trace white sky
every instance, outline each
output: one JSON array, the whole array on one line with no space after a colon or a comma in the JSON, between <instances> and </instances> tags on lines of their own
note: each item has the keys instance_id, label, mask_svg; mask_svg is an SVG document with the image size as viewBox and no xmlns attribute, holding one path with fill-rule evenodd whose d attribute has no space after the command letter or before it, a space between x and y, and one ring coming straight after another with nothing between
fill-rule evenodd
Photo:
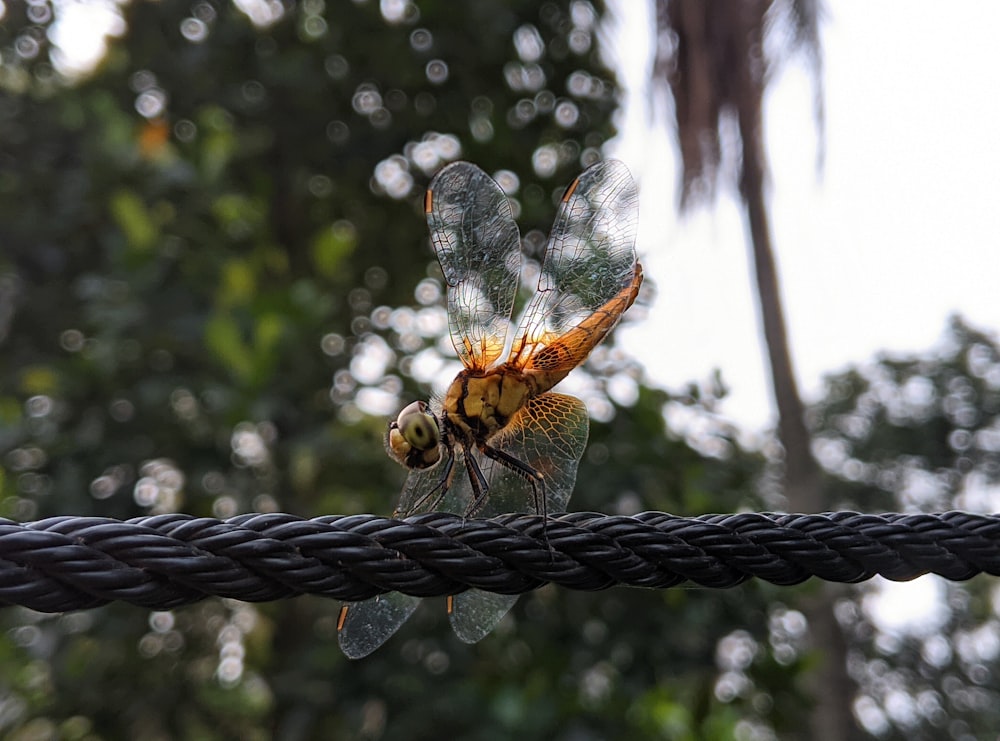
<instances>
[{"instance_id":1,"label":"white sky","mask_svg":"<svg viewBox=\"0 0 1000 741\"><path fill-rule=\"evenodd\" d=\"M996 128L1000 111L995 32L1000 26L1000 4L959 2L942 15L940 4L922 0L904 5L883 1L830 4L823 30L826 131L825 170L818 175L811 85L801 65L787 67L766 102L766 137L772 168L773 228L794 360L806 400L819 396L821 375L867 359L880 350L919 352L929 349L942 334L949 314L959 312L980 327L1000 328L1000 147ZM673 209L678 168L672 136L662 125L651 127L642 91L636 91L611 152L631 167L642 185L639 248L648 275L659 289L647 320L620 335L627 349L643 361L653 381L675 388L720 368L733 393L722 409L741 425L754 430L773 422L772 404L760 342L741 212L728 194L713 212L702 211L679 222ZM629 52L626 76L633 85L642 80L652 20L643 4L627 2L628 15L621 18Z\"/></svg>"}]
</instances>

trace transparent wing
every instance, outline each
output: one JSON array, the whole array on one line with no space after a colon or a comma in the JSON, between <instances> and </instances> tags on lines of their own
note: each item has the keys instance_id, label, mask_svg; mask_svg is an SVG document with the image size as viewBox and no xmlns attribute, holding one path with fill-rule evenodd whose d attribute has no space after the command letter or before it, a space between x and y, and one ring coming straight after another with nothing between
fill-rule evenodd
<instances>
[{"instance_id":1,"label":"transparent wing","mask_svg":"<svg viewBox=\"0 0 1000 741\"><path fill-rule=\"evenodd\" d=\"M490 443L531 466L545 476L546 506L549 513L565 512L574 487L578 464L586 446L589 430L589 421L585 405L576 397L555 393L546 393L530 400ZM449 616L454 632L465 643L475 643L487 635L516 602L517 596L471 590L453 597ZM526 510L537 512L530 484L522 477L497 461L487 460L482 464L490 486L489 498L480 512L483 516Z\"/></svg>"},{"instance_id":2,"label":"transparent wing","mask_svg":"<svg viewBox=\"0 0 1000 741\"><path fill-rule=\"evenodd\" d=\"M420 598L414 597L396 592L391 592L360 603L349 603L344 605L338 628L338 642L344 654L350 659L360 659L370 654L386 642L410 616L419 604Z\"/></svg>"},{"instance_id":3,"label":"transparent wing","mask_svg":"<svg viewBox=\"0 0 1000 741\"><path fill-rule=\"evenodd\" d=\"M448 311L451 337L459 357L467 368L486 369L496 362L503 352L520 269L520 236L507 198L494 180L477 166L466 162L456 162L442 169L431 182L426 195L425 209L432 240L447 283Z\"/></svg>"},{"instance_id":4,"label":"transparent wing","mask_svg":"<svg viewBox=\"0 0 1000 741\"><path fill-rule=\"evenodd\" d=\"M573 355L564 359L569 369L580 363L616 322L634 298L641 280L641 270L636 264L635 242L638 202L637 188L627 168L619 161L607 160L589 168L566 190L549 238L536 293L527 306L518 327L509 360L517 367L529 367L529 360L568 332L583 325L599 311L605 311L601 322L592 321L589 331L576 335L578 349ZM627 302L615 302L616 297L632 295Z\"/></svg>"},{"instance_id":5,"label":"transparent wing","mask_svg":"<svg viewBox=\"0 0 1000 741\"><path fill-rule=\"evenodd\" d=\"M507 426L489 441L491 445L526 463L545 477L546 509L549 514L565 512L574 487L578 465L585 449L589 431L589 417L582 401L573 396L549 392L530 399L509 421ZM537 512L530 483L511 469L495 461L488 460L482 465L490 483L488 502L482 511L485 515L529 510Z\"/></svg>"}]
</instances>

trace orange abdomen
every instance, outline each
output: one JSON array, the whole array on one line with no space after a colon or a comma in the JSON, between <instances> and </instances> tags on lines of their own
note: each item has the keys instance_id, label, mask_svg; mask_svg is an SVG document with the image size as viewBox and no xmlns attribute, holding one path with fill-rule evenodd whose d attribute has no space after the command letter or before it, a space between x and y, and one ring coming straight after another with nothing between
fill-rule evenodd
<instances>
[{"instance_id":1,"label":"orange abdomen","mask_svg":"<svg viewBox=\"0 0 1000 741\"><path fill-rule=\"evenodd\" d=\"M602 341L636 299L643 280L642 266L637 262L632 282L580 323L560 336L530 358L524 369L537 379L538 393L551 389L574 368L583 363L592 350Z\"/></svg>"}]
</instances>

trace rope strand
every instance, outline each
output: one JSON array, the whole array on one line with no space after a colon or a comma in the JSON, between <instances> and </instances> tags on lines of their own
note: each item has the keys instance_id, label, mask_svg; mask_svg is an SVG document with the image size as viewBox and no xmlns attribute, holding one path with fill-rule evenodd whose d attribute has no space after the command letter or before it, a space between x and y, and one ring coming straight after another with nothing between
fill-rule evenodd
<instances>
[{"instance_id":1,"label":"rope strand","mask_svg":"<svg viewBox=\"0 0 1000 741\"><path fill-rule=\"evenodd\" d=\"M515 514L486 519L466 519L454 514L428 513L400 521L371 515L331 516L305 519L286 514L248 514L222 520L171 513L123 521L90 517L57 517L23 524L0 518L0 604L19 605L46 612L88 609L116 600L147 608L168 609L215 595L259 603L308 593L355 602L392 590L423 597L455 594L471 587L504 594L519 594L550 582L574 590L601 590L618 584L662 589L687 582L710 588L727 588L756 577L778 585L795 585L811 577L837 582L857 583L878 574L893 580L907 580L931 572L951 580L966 580L981 572L1000 576L1000 516L955 512L904 515L839 512L810 515L763 513L719 514L688 518L652 511L629 517L580 512L549 517Z\"/></svg>"}]
</instances>

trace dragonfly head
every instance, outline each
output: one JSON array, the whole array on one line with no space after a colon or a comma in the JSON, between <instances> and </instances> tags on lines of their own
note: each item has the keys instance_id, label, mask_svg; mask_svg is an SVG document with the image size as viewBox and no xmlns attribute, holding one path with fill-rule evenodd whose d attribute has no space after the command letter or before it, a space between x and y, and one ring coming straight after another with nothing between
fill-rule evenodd
<instances>
[{"instance_id":1,"label":"dragonfly head","mask_svg":"<svg viewBox=\"0 0 1000 741\"><path fill-rule=\"evenodd\" d=\"M437 418L429 409L428 405L422 401L416 401L404 408L399 414L396 420L390 423L387 436L387 448L391 456L401 464L412 469L427 469L437 464L441 457L440 443L441 435Z\"/></svg>"}]
</instances>

